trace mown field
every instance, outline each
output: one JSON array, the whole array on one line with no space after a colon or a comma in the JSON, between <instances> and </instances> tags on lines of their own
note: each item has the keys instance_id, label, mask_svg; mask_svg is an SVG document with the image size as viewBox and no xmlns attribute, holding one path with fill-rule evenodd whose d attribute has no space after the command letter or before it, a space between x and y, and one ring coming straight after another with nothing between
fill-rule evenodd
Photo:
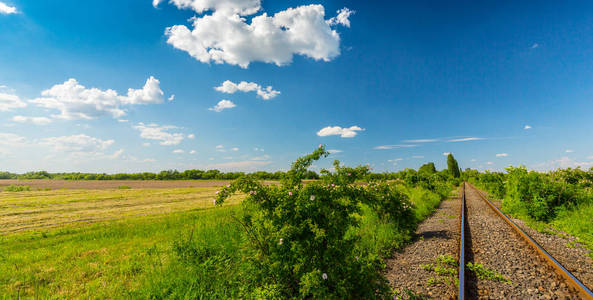
<instances>
[{"instance_id":1,"label":"mown field","mask_svg":"<svg viewBox=\"0 0 593 300\"><path fill-rule=\"evenodd\" d=\"M205 188L80 190L0 192L1 217L0 222L0 294L4 297L79 298L214 297L222 298L238 296L244 283L239 276L241 259L239 254L244 232L234 217L240 213L241 196L234 196L221 207L214 207L212 203L217 187ZM411 238L409 232L395 231L391 225L381 222L369 208L363 208L360 217L363 221L359 233L362 237L361 244L377 253L401 246ZM416 204L415 212L419 219L426 218L442 198L419 188L412 188L408 190L412 202ZM217 253L213 260L190 265L180 257L179 245L189 241L198 248Z\"/></svg>"}]
</instances>

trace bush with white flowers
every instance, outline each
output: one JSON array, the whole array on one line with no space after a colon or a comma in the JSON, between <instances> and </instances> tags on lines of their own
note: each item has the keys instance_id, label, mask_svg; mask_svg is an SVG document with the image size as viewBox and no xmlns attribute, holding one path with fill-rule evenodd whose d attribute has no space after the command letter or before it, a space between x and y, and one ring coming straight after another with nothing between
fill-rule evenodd
<instances>
[{"instance_id":1,"label":"bush with white flowers","mask_svg":"<svg viewBox=\"0 0 593 300\"><path fill-rule=\"evenodd\" d=\"M229 197L238 192L248 194L243 203L243 213L236 218L244 230L246 238L243 256L245 260L246 284L254 288L249 292L268 298L367 298L381 298L390 296L387 282L381 274L381 261L376 253L363 253L355 246L360 236L351 233L359 224L358 218L362 205L367 205L375 210L379 216L401 228L413 227L414 221L412 205L404 194L393 185L385 183L373 183L368 186L356 184L355 179L364 177L369 171L368 167L349 168L340 166L339 162L334 162L335 172L324 171L320 181L302 183L312 162L330 154L321 146L312 153L297 160L279 185L265 185L248 176L238 179L217 194L216 204L220 205Z\"/></svg>"}]
</instances>

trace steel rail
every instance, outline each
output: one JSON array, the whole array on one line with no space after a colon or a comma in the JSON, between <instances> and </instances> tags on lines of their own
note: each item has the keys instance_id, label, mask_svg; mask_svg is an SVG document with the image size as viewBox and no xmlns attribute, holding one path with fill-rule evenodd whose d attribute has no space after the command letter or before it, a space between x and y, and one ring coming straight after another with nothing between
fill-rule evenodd
<instances>
[{"instance_id":1,"label":"steel rail","mask_svg":"<svg viewBox=\"0 0 593 300\"><path fill-rule=\"evenodd\" d=\"M566 280L569 285L577 291L582 299L586 299L593 300L593 292L581 282L569 271L533 239L518 226L505 214L501 211L476 188L470 185L487 204L505 221L541 256L546 262L554 268L555 272Z\"/></svg>"},{"instance_id":2,"label":"steel rail","mask_svg":"<svg viewBox=\"0 0 593 300\"><path fill-rule=\"evenodd\" d=\"M465 182L462 188L462 192L460 222L460 237L459 260L459 282L458 299L463 300L465 296L465 275L464 277L465 269L465 256L464 258L465 250Z\"/></svg>"}]
</instances>

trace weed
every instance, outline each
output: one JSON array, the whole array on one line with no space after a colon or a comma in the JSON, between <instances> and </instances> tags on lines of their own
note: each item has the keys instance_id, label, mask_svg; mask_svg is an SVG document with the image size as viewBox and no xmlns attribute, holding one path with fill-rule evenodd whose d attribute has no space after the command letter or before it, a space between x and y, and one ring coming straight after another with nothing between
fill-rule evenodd
<instances>
[{"instance_id":1,"label":"weed","mask_svg":"<svg viewBox=\"0 0 593 300\"><path fill-rule=\"evenodd\" d=\"M117 189L121 189L119 190L124 189L131 189L131 187L126 185L122 185L117 187L119 188Z\"/></svg>"},{"instance_id":2,"label":"weed","mask_svg":"<svg viewBox=\"0 0 593 300\"><path fill-rule=\"evenodd\" d=\"M469 270L475 273L476 277L482 280L488 280L507 283L511 283L512 282L501 274L493 270L489 269L481 264L478 264L469 262L465 265Z\"/></svg>"},{"instance_id":3,"label":"weed","mask_svg":"<svg viewBox=\"0 0 593 300\"><path fill-rule=\"evenodd\" d=\"M6 187L5 187L3 191L6 192L18 192L27 191L31 191L31 187L30 186L22 185L10 185Z\"/></svg>"}]
</instances>

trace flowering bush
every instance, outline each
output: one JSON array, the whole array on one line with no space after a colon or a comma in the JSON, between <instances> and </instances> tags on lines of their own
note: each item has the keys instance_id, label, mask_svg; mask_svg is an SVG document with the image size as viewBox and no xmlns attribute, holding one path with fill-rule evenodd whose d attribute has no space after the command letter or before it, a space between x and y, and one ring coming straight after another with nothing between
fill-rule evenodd
<instances>
[{"instance_id":1,"label":"flowering bush","mask_svg":"<svg viewBox=\"0 0 593 300\"><path fill-rule=\"evenodd\" d=\"M267 298L279 297L284 298L379 298L388 297L389 289L386 281L379 271L382 260L374 253L367 253L355 245L361 236L351 233L359 224L358 216L363 205L373 208L381 218L402 228L414 226L414 216L411 204L405 195L394 186L386 183L374 183L367 186L355 184L356 179L365 176L369 171L368 167L349 168L340 166L339 162L334 162L335 172L323 170L321 180L304 184L303 180L312 162L328 155L325 147L321 146L312 153L297 160L279 185L264 185L249 177L242 177L220 191L215 202L219 205L236 192L247 193L242 216L236 217L247 237L244 249L250 283L255 289L255 294Z\"/></svg>"}]
</instances>

